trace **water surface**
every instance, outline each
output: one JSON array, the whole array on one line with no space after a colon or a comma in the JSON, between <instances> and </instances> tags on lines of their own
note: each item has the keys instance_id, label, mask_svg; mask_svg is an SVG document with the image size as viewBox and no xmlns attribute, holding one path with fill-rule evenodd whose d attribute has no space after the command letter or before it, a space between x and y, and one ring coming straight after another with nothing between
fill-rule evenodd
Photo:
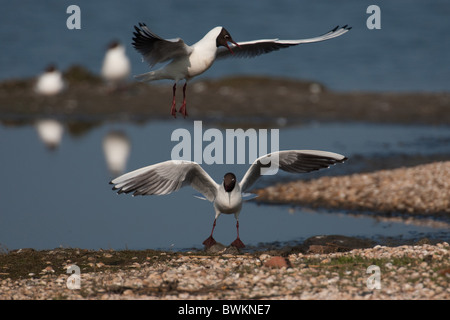
<instances>
[{"instance_id":1,"label":"water surface","mask_svg":"<svg viewBox=\"0 0 450 320\"><path fill-rule=\"evenodd\" d=\"M64 123L62 139L56 148L49 149L39 137L36 126L9 127L0 125L0 145L2 149L0 172L3 182L0 186L0 244L9 249L28 247L42 249L63 246L67 247L124 249L201 247L201 242L209 235L214 217L214 211L210 203L194 198L195 190L186 188L167 196L132 197L128 195L117 195L108 183L115 174L108 167L103 145L104 139L112 132L122 132L130 152L123 170L128 171L170 159L171 150L177 142L171 142L171 133L181 125L179 121L156 121L137 125L130 123L105 123L81 135L71 135ZM338 172L351 164L352 157L379 157L398 154L407 156L418 155L429 156L437 154L448 154L448 142L450 138L450 127L441 127L332 123L328 124L316 124L280 129L280 149L320 149L345 154L351 160L328 169L329 174ZM404 236L447 231L441 228L422 227L393 222L383 222L367 216L358 218L336 212L284 206L269 206L246 203L240 215L240 230L242 240L248 245L256 245L261 242L289 241L319 234L336 234L371 237L378 235L389 236ZM216 240L225 244L231 243L235 237L235 220L233 216L222 215L218 221L215 233ZM249 165L212 165L203 166L216 181L220 181L226 172L232 171L242 178ZM262 180L254 187L260 187L276 182L279 177L268 177ZM182 125L193 134L193 123L188 121ZM296 177L308 178L307 174Z\"/></svg>"}]
</instances>

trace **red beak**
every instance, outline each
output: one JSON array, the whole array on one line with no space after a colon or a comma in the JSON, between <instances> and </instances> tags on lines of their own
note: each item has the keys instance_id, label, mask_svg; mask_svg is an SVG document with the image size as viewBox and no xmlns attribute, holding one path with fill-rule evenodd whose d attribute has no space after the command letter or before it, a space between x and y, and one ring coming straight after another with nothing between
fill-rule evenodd
<instances>
[{"instance_id":1,"label":"red beak","mask_svg":"<svg viewBox=\"0 0 450 320\"><path fill-rule=\"evenodd\" d=\"M229 41L231 42L236 46L240 48L240 45L234 41L233 40ZM226 45L231 54L235 54L234 53L230 47L227 45L229 44Z\"/></svg>"}]
</instances>

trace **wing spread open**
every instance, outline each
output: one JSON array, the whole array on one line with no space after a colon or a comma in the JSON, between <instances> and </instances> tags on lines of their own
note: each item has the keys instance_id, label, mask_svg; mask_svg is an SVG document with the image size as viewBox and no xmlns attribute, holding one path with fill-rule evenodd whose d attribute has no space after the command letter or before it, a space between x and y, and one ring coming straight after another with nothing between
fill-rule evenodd
<instances>
[{"instance_id":1,"label":"wing spread open","mask_svg":"<svg viewBox=\"0 0 450 320\"><path fill-rule=\"evenodd\" d=\"M170 40L162 38L155 34L143 23L139 23L139 27L135 26L135 30L132 45L138 52L142 54L143 58L149 63L151 67L158 63L162 63L173 59L180 56L191 54L191 48L185 44L183 40L179 38Z\"/></svg>"},{"instance_id":2,"label":"wing spread open","mask_svg":"<svg viewBox=\"0 0 450 320\"><path fill-rule=\"evenodd\" d=\"M125 174L113 180L109 183L114 184L113 190L118 190L118 193L133 193L133 195L162 195L169 194L176 191L185 186L189 185L202 194L210 201L214 201L217 193L217 184L203 169L199 164L190 161L174 160L170 160L142 168Z\"/></svg>"},{"instance_id":3,"label":"wing spread open","mask_svg":"<svg viewBox=\"0 0 450 320\"><path fill-rule=\"evenodd\" d=\"M284 171L294 173L305 173L322 169L338 163L344 162L347 158L345 156L335 153L325 151L311 150L288 150L286 151L280 151L265 155L255 160L246 173L241 182L241 188L242 192L248 191L253 184L261 177L261 169L269 166L269 162L272 167L275 166Z\"/></svg>"},{"instance_id":4,"label":"wing spread open","mask_svg":"<svg viewBox=\"0 0 450 320\"><path fill-rule=\"evenodd\" d=\"M266 39L243 42L238 42L238 46L234 45L230 46L234 54L232 54L227 48L221 47L218 49L216 57L217 59L231 57L237 57L248 58L258 56L263 54L301 44L317 42L328 40L342 35L349 31L351 28L346 25L340 28L338 26L326 33L320 36L312 38L295 40Z\"/></svg>"}]
</instances>

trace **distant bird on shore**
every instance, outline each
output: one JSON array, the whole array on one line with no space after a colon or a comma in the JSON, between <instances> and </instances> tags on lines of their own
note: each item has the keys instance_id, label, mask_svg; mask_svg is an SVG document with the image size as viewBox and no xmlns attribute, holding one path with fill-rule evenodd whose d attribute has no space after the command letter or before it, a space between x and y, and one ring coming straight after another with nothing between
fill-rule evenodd
<instances>
[{"instance_id":1,"label":"distant bird on shore","mask_svg":"<svg viewBox=\"0 0 450 320\"><path fill-rule=\"evenodd\" d=\"M131 71L130 62L128 57L125 51L125 47L117 41L110 42L110 44L106 52L103 62L101 73L102 78L110 85L115 87L119 86L125 82L129 76Z\"/></svg>"},{"instance_id":2,"label":"distant bird on shore","mask_svg":"<svg viewBox=\"0 0 450 320\"><path fill-rule=\"evenodd\" d=\"M207 248L216 243L213 234L217 219L221 213L228 214L234 214L236 221L237 238L230 245L240 248L245 246L239 238L239 216L243 201L243 193L247 192L261 176L263 169L269 167L269 162L274 162L270 165L290 173L304 173L326 168L337 163L343 163L347 158L339 154L330 152L313 150L288 150L271 153L256 159L247 171L240 183L233 173L226 173L221 184L217 184L202 168L198 163L184 160L171 160L138 169L113 179L109 184L114 184L113 190L118 190L118 193L133 193L133 195L165 195L174 192L187 185L191 186L196 190L204 195L206 199L213 203L215 211L215 217L211 234L203 243Z\"/></svg>"},{"instance_id":3,"label":"distant bird on shore","mask_svg":"<svg viewBox=\"0 0 450 320\"><path fill-rule=\"evenodd\" d=\"M328 40L342 35L352 29L346 25L340 28L338 26L323 35L309 39L291 40L268 39L240 42L235 42L228 31L224 28L219 26L212 29L200 40L196 43L190 46L184 43L183 39L164 39L155 34L143 23L139 23L139 26L135 26L135 30L132 44L137 51L142 54L144 60L148 62L151 68L157 64L170 61L169 63L160 69L136 76L136 79L143 81L151 81L165 79L174 80L173 91L173 97L171 109L171 114L176 118L176 106L175 95L177 82L184 79L186 81L183 87L183 101L179 111L185 117L187 116L186 103L186 88L188 80L203 73L211 67L215 59L231 57L254 57L280 49L305 43L310 43Z\"/></svg>"},{"instance_id":4,"label":"distant bird on shore","mask_svg":"<svg viewBox=\"0 0 450 320\"><path fill-rule=\"evenodd\" d=\"M55 95L59 93L64 89L66 85L61 72L57 68L55 64L50 64L45 70L37 79L34 89L36 93L46 96L51 96Z\"/></svg>"}]
</instances>

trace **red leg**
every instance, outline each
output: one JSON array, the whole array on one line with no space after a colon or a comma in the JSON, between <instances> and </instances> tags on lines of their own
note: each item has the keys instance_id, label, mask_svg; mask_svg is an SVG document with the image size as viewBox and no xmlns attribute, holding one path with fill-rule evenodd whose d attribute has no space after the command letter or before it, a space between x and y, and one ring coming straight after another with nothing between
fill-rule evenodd
<instances>
[{"instance_id":1,"label":"red leg","mask_svg":"<svg viewBox=\"0 0 450 320\"><path fill-rule=\"evenodd\" d=\"M184 118L187 116L188 116L186 106L186 96L185 91L186 93L187 82L186 82L183 87L183 100L181 108L179 110L180 113L182 113Z\"/></svg>"},{"instance_id":2,"label":"red leg","mask_svg":"<svg viewBox=\"0 0 450 320\"><path fill-rule=\"evenodd\" d=\"M238 219L236 223L237 233L237 238L230 244L233 246L237 248L241 248L245 247L245 246L241 240L240 241L239 234L239 223Z\"/></svg>"},{"instance_id":3,"label":"red leg","mask_svg":"<svg viewBox=\"0 0 450 320\"><path fill-rule=\"evenodd\" d=\"M175 119L176 117L176 82L173 87L173 97L171 109L171 114Z\"/></svg>"},{"instance_id":4,"label":"red leg","mask_svg":"<svg viewBox=\"0 0 450 320\"><path fill-rule=\"evenodd\" d=\"M212 246L217 243L216 242L214 238L213 237L213 235L214 229L216 225L216 220L215 218L213 225L213 229L212 227L211 235L202 243L208 248Z\"/></svg>"}]
</instances>

